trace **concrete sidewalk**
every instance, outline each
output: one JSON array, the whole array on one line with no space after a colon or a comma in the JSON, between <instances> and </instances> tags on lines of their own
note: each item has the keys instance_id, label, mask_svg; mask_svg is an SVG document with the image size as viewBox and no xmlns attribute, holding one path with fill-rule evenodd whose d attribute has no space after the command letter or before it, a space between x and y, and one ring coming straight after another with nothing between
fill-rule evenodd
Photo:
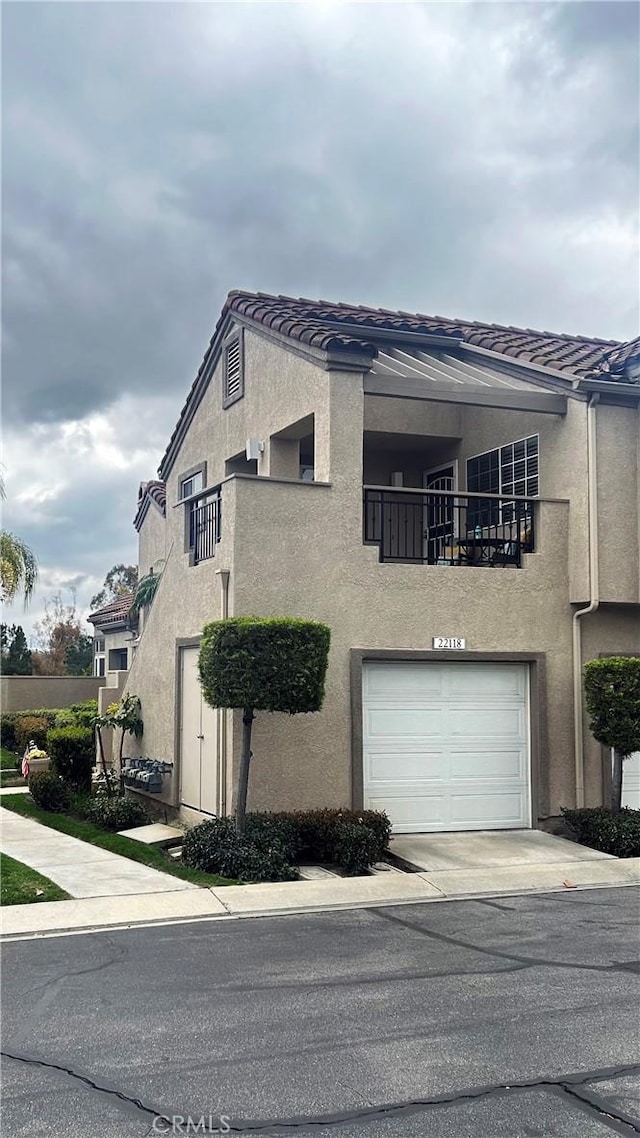
<instances>
[{"instance_id":1,"label":"concrete sidewalk","mask_svg":"<svg viewBox=\"0 0 640 1138\"><path fill-rule=\"evenodd\" d=\"M198 891L198 887L182 880L52 829L8 810L0 808L0 851L44 875L75 898L105 898L184 891Z\"/></svg>"}]
</instances>

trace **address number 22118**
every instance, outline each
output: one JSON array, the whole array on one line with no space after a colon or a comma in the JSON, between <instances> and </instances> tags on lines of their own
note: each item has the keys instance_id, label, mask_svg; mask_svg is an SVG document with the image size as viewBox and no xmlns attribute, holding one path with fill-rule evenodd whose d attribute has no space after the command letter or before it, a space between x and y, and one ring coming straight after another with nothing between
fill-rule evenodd
<instances>
[{"instance_id":1,"label":"address number 22118","mask_svg":"<svg viewBox=\"0 0 640 1138\"><path fill-rule=\"evenodd\" d=\"M433 637L432 644L433 649L465 650L466 646L466 641L464 638L454 637Z\"/></svg>"}]
</instances>

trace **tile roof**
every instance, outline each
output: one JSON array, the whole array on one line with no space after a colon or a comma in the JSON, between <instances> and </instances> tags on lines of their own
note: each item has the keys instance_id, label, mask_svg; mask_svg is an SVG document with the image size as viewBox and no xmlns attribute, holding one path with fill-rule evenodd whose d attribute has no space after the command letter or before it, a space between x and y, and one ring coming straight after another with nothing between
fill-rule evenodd
<instances>
[{"instance_id":1,"label":"tile roof","mask_svg":"<svg viewBox=\"0 0 640 1138\"><path fill-rule=\"evenodd\" d=\"M339 303L234 291L228 296L222 316L231 311L250 318L291 338L325 350L362 350L372 347L366 340L366 330L427 334L461 339L469 344L528 363L545 366L572 376L584 376L600 366L610 354L625 347L616 341L499 325L461 319L393 311ZM355 335L354 326L362 327L363 336ZM334 325L346 325L344 333Z\"/></svg>"},{"instance_id":2,"label":"tile roof","mask_svg":"<svg viewBox=\"0 0 640 1138\"><path fill-rule=\"evenodd\" d=\"M232 290L228 295L211 339L161 461L159 472L166 476L181 435L185 418L197 403L201 380L209 363L210 351L229 317L236 313L303 344L322 350L376 355L379 332L389 331L390 342L396 332L448 337L505 356L522 363L545 367L566 374L568 380L591 377L602 379L610 375L618 381L639 382L627 369L628 358L636 359L639 340L623 344L614 340L512 327L467 320L402 312L336 302ZM377 332L376 341L367 338L367 330Z\"/></svg>"},{"instance_id":3,"label":"tile roof","mask_svg":"<svg viewBox=\"0 0 640 1138\"><path fill-rule=\"evenodd\" d=\"M113 601L90 614L87 619L90 623L97 624L115 623L119 621L125 621L128 616L135 595L132 591L122 595Z\"/></svg>"},{"instance_id":4,"label":"tile roof","mask_svg":"<svg viewBox=\"0 0 640 1138\"><path fill-rule=\"evenodd\" d=\"M166 517L166 485L164 481L158 480L150 480L140 484L138 495L138 504L136 514L134 520L134 526L138 529L143 519L146 505L149 500L153 501L156 506L162 515Z\"/></svg>"}]
</instances>

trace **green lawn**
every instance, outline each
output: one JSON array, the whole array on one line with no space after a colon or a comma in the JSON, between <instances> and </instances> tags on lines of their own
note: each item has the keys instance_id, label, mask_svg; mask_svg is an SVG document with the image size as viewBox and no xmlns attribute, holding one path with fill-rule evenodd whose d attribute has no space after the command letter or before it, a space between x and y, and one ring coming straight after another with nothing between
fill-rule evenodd
<instances>
[{"instance_id":1,"label":"green lawn","mask_svg":"<svg viewBox=\"0 0 640 1138\"><path fill-rule=\"evenodd\" d=\"M32 869L4 854L0 854L0 905L11 905L55 901L69 899L69 895L50 880Z\"/></svg>"},{"instance_id":2,"label":"green lawn","mask_svg":"<svg viewBox=\"0 0 640 1138\"><path fill-rule=\"evenodd\" d=\"M174 862L160 850L143 845L131 839L103 830L89 822L79 820L71 816L44 811L35 804L29 794L4 795L0 801L1 806L38 822L53 829L182 879L201 886L222 886L238 884L237 881L206 873Z\"/></svg>"},{"instance_id":3,"label":"green lawn","mask_svg":"<svg viewBox=\"0 0 640 1138\"><path fill-rule=\"evenodd\" d=\"M16 770L16 760L20 757L4 748L0 748L0 786L2 787L14 785L19 786L24 786L25 782L21 775L19 770Z\"/></svg>"}]
</instances>

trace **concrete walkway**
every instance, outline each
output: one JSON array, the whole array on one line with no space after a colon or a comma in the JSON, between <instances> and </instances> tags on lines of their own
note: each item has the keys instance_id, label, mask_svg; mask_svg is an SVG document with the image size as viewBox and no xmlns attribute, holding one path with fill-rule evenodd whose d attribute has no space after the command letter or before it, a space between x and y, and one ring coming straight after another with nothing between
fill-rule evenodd
<instances>
[{"instance_id":1,"label":"concrete walkway","mask_svg":"<svg viewBox=\"0 0 640 1138\"><path fill-rule=\"evenodd\" d=\"M197 886L59 832L5 809L0 809L0 851L34 869L57 884L74 898L104 898L146 894L198 890Z\"/></svg>"}]
</instances>

